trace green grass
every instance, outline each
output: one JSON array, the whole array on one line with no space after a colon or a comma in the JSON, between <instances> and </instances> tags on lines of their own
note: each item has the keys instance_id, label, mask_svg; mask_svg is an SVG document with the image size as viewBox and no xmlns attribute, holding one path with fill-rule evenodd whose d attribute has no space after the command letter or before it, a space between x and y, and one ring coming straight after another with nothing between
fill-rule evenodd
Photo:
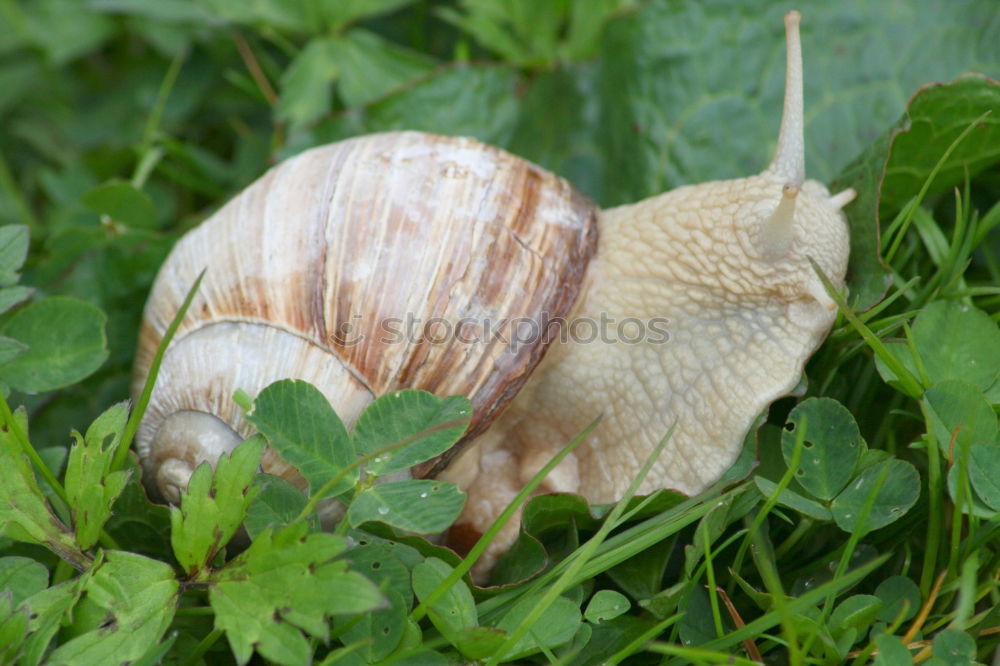
<instances>
[{"instance_id":1,"label":"green grass","mask_svg":"<svg viewBox=\"0 0 1000 666\"><path fill-rule=\"evenodd\" d=\"M525 0L294 2L0 1L0 260L0 663L378 663L696 664L989 663L1000 648L1000 381L1000 201L1000 91L986 78L954 79L965 70L1000 75L991 2L802 2L807 84L807 172L836 189L853 186L851 275L833 331L809 363L804 395L778 400L747 438L742 456L723 480L694 498L667 491L592 508L576 496L520 494L502 521L523 501L523 533L494 573L497 587L477 588L467 574L500 523L465 557L408 532L435 532L455 518L459 497L450 484L412 481L373 486L384 453L426 461L454 442L467 422L462 403L414 393L381 404L350 434L317 391L300 382L282 382L242 402L267 440L304 470L311 497L275 476L255 475L262 442L254 437L213 471L202 469L178 508L149 503L129 447L145 400L127 417L130 370L142 305L158 266L174 241L276 162L311 146L367 132L404 128L471 135L515 152L563 175L605 207L631 201L686 183L746 175L767 164L781 105L781 8L768 3L701 3L598 0L542 3ZM350 507L333 531L315 532L322 497L338 494ZM341 457L315 447L335 432ZM226 544L241 522L249 534L239 546ZM408 511L421 498L429 509Z\"/></svg>"}]
</instances>

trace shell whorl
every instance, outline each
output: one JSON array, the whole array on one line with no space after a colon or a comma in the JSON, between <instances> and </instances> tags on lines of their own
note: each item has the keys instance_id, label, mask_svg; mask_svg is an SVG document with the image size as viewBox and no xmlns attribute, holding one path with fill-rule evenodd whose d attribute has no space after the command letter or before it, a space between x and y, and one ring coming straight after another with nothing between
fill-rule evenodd
<instances>
[{"instance_id":1,"label":"shell whorl","mask_svg":"<svg viewBox=\"0 0 1000 666\"><path fill-rule=\"evenodd\" d=\"M186 488L196 466L205 460L214 466L221 455L231 452L242 441L241 437L220 419L206 412L185 410L172 413L163 422L156 432L151 449L164 454L154 462L155 476L153 480L165 499L174 504L179 503L181 492Z\"/></svg>"},{"instance_id":2,"label":"shell whorl","mask_svg":"<svg viewBox=\"0 0 1000 666\"><path fill-rule=\"evenodd\" d=\"M506 152L474 140L408 132L372 135L312 149L275 167L178 242L156 279L145 313L136 363L134 394L141 386L156 348L197 273L208 268L201 288L165 357L147 413L137 435L137 446L149 472L156 457L148 453L161 422L176 411L201 411L217 416L243 437L250 432L231 396L238 387L253 395L270 382L286 377L306 379L322 390L348 425L376 395L406 387L469 396L475 414L470 436L483 429L519 389L545 351L546 339L511 345L502 323L565 316L573 305L596 244L596 207L562 179ZM450 326L450 337L433 337ZM439 327L424 330L429 320Z\"/></svg>"}]
</instances>

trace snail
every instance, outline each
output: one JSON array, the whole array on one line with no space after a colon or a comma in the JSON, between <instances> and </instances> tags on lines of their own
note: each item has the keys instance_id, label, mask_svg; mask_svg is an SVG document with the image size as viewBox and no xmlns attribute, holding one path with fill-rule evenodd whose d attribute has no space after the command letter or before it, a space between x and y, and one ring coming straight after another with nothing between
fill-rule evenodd
<instances>
[{"instance_id":1,"label":"snail","mask_svg":"<svg viewBox=\"0 0 1000 666\"><path fill-rule=\"evenodd\" d=\"M253 431L231 398L236 388L254 394L278 378L303 378L321 390L347 425L378 395L405 387L468 396L473 404L472 426L461 445L411 473L457 481L469 494L456 531L479 535L544 463L600 413L603 421L547 478L541 490L579 493L593 503L609 502L621 496L665 432L673 435L638 490L700 491L719 478L734 460L753 421L775 398L794 390L806 361L831 329L836 310L812 263L843 289L849 246L847 222L841 210L855 195L850 189L832 196L819 182L805 180L802 70L797 11L785 16L787 56L784 108L774 160L757 176L685 186L636 203L602 211L564 180L521 158L471 139L405 131L368 135L308 150L273 168L177 243L159 272L144 312L135 366L135 394L145 381L155 351L195 275L208 267L201 289L168 349L136 440L147 478L169 502L177 502L195 466L229 451ZM294 469L268 451L261 468L302 483ZM512 527L501 536L492 552L500 552L517 534Z\"/></svg>"}]
</instances>

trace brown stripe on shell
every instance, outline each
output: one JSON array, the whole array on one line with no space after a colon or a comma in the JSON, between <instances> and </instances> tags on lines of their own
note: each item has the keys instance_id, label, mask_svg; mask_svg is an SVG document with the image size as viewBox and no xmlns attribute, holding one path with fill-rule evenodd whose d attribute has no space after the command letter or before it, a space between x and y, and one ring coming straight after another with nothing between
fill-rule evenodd
<instances>
[{"instance_id":1,"label":"brown stripe on shell","mask_svg":"<svg viewBox=\"0 0 1000 666\"><path fill-rule=\"evenodd\" d=\"M519 170L522 175L522 181L517 189L519 195L511 200L511 210L516 212L510 219L509 227L516 237L520 239L530 233L529 229L535 217L539 203L539 190L544 186L544 176L530 164L524 163Z\"/></svg>"}]
</instances>

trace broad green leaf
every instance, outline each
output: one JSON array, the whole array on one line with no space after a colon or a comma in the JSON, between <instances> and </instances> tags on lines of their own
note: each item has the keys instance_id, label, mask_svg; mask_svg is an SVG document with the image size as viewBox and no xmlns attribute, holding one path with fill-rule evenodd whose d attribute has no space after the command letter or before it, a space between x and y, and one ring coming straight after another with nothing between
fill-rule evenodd
<instances>
[{"instance_id":1,"label":"broad green leaf","mask_svg":"<svg viewBox=\"0 0 1000 666\"><path fill-rule=\"evenodd\" d=\"M511 649L503 658L508 661L518 659L546 648L552 649L571 641L580 626L581 616L579 606L566 597L558 597L549 607L546 612L538 621ZM496 627L508 633L515 630L538 602L538 596L529 596L520 601L503 616Z\"/></svg>"},{"instance_id":2,"label":"broad green leaf","mask_svg":"<svg viewBox=\"0 0 1000 666\"><path fill-rule=\"evenodd\" d=\"M118 403L99 416L88 429L85 438L73 431L75 443L70 449L64 484L74 522L77 540L81 548L88 549L97 543L102 529L111 514L113 505L124 489L130 473L124 470L111 472L112 461L122 436L128 416L128 403Z\"/></svg>"},{"instance_id":3,"label":"broad green leaf","mask_svg":"<svg viewBox=\"0 0 1000 666\"><path fill-rule=\"evenodd\" d=\"M298 380L283 380L271 384L260 392L247 419L267 438L268 442L286 461L295 466L308 483L311 492L315 493L330 479L353 461L355 456L345 427L322 393L307 382ZM356 470L348 474L328 494L334 497L352 487L358 476Z\"/></svg>"},{"instance_id":4,"label":"broad green leaf","mask_svg":"<svg viewBox=\"0 0 1000 666\"><path fill-rule=\"evenodd\" d=\"M313 122L330 110L330 97L332 85L340 74L340 66L336 59L335 38L317 37L307 43L292 62L284 71L281 78L281 90L277 111L278 117L297 125L305 125Z\"/></svg>"},{"instance_id":5,"label":"broad green leaf","mask_svg":"<svg viewBox=\"0 0 1000 666\"><path fill-rule=\"evenodd\" d=\"M400 552L399 543L392 547L387 544L392 542L364 538L343 555L343 559L349 562L352 570L360 573L373 582L383 591L390 590L399 593L406 609L412 604L413 596L410 571L396 553Z\"/></svg>"},{"instance_id":6,"label":"broad green leaf","mask_svg":"<svg viewBox=\"0 0 1000 666\"><path fill-rule=\"evenodd\" d=\"M853 480L844 491L834 499L831 508L834 520L841 529L851 532L858 528L858 520L864 507L875 490L880 475L885 473L884 482L875 496L863 528L865 533L881 528L901 518L915 504L920 492L920 479L915 468L910 463L896 459L889 459L866 469Z\"/></svg>"},{"instance_id":7,"label":"broad green leaf","mask_svg":"<svg viewBox=\"0 0 1000 666\"><path fill-rule=\"evenodd\" d=\"M402 638L407 617L408 609L400 593L393 589L381 590L388 602L387 606L362 615L357 619L351 618L348 622L351 626L342 636L342 641L348 645L355 642L365 642L357 652L364 658L366 663L376 663L384 659L394 651Z\"/></svg>"},{"instance_id":8,"label":"broad green leaf","mask_svg":"<svg viewBox=\"0 0 1000 666\"><path fill-rule=\"evenodd\" d=\"M1000 445L994 444L977 444L972 446L969 459L969 476L976 493L983 502L996 511L1000 511Z\"/></svg>"},{"instance_id":9,"label":"broad green leaf","mask_svg":"<svg viewBox=\"0 0 1000 666\"><path fill-rule=\"evenodd\" d=\"M283 478L268 474L258 474L254 479L253 484L260 489L249 507L244 526L251 540L266 529L277 531L294 521L307 503L307 499L301 490Z\"/></svg>"},{"instance_id":10,"label":"broad green leaf","mask_svg":"<svg viewBox=\"0 0 1000 666\"><path fill-rule=\"evenodd\" d=\"M917 195L931 171L957 136L989 107L997 108L1000 86L983 78L966 77L949 84L922 87L910 100L904 115L841 172L831 186L833 192L853 187L859 196L844 209L851 224L851 253L849 267L849 290L859 309L866 309L878 301L888 285L888 274L879 257L879 223L887 224L906 202ZM956 147L928 190L929 195L958 184L1000 158L991 136L1000 133L995 111L992 117L982 123ZM929 83L927 79L915 83Z\"/></svg>"},{"instance_id":11,"label":"broad green leaf","mask_svg":"<svg viewBox=\"0 0 1000 666\"><path fill-rule=\"evenodd\" d=\"M171 507L171 542L175 556L188 576L195 576L210 564L217 553L232 537L244 519L257 490L252 484L264 446L263 438L255 437L242 443L230 453L221 456L214 472L208 463L202 463L193 473L186 491L182 493L180 507Z\"/></svg>"},{"instance_id":12,"label":"broad green leaf","mask_svg":"<svg viewBox=\"0 0 1000 666\"><path fill-rule=\"evenodd\" d=\"M71 533L52 511L36 481L33 469L8 424L0 430L0 534L14 539L46 545L49 549L82 566L88 559L79 549ZM23 408L14 412L14 421L22 433L27 436L27 417Z\"/></svg>"},{"instance_id":13,"label":"broad green leaf","mask_svg":"<svg viewBox=\"0 0 1000 666\"><path fill-rule=\"evenodd\" d=\"M334 559L348 547L344 538L326 533L309 533L306 523L296 523L276 533L262 531L247 550L209 577L209 600L216 615L215 626L225 632L238 663L245 665L255 650L267 659L282 664L299 664L308 662L313 651L302 631L322 640L327 640L332 615L365 613L382 606L383 598L378 589L360 574L347 570L347 562Z\"/></svg>"},{"instance_id":14,"label":"broad green leaf","mask_svg":"<svg viewBox=\"0 0 1000 666\"><path fill-rule=\"evenodd\" d=\"M980 310L954 301L933 301L915 319L912 329L915 346L931 385L949 379L960 379L987 393L1000 380L1000 331L990 317ZM887 347L916 378L921 376L907 343L887 343ZM893 383L896 378L894 373L876 358L876 367L885 381Z\"/></svg>"},{"instance_id":15,"label":"broad green leaf","mask_svg":"<svg viewBox=\"0 0 1000 666\"><path fill-rule=\"evenodd\" d=\"M431 480L414 480L374 485L355 496L348 510L348 521L355 527L367 521L379 521L407 531L423 534L431 534L440 532L449 527L460 514L465 502L465 494L453 483Z\"/></svg>"},{"instance_id":16,"label":"broad green leaf","mask_svg":"<svg viewBox=\"0 0 1000 666\"><path fill-rule=\"evenodd\" d=\"M444 594L427 608L428 616L436 628L447 638L466 628L478 626L478 616L472 595L464 581L458 580ZM441 560L431 557L413 567L412 583L415 594L421 602L425 601L438 586L452 572L452 567Z\"/></svg>"},{"instance_id":17,"label":"broad green leaf","mask_svg":"<svg viewBox=\"0 0 1000 666\"><path fill-rule=\"evenodd\" d=\"M832 514L824 505L786 488L780 494L777 499L778 504L786 506L814 519L825 521L832 520ZM753 480L762 494L766 497L772 496L777 489L777 484L764 477L755 476Z\"/></svg>"},{"instance_id":18,"label":"broad green leaf","mask_svg":"<svg viewBox=\"0 0 1000 666\"><path fill-rule=\"evenodd\" d=\"M959 630L951 628L946 628L936 634L933 639L933 654L935 658L940 659L942 664L950 666L971 666L977 663L976 656L976 642L971 636Z\"/></svg>"},{"instance_id":19,"label":"broad green leaf","mask_svg":"<svg viewBox=\"0 0 1000 666\"><path fill-rule=\"evenodd\" d=\"M0 287L8 287L17 283L19 279L19 272L24 263L29 246L29 231L27 226L23 225L0 226Z\"/></svg>"},{"instance_id":20,"label":"broad green leaf","mask_svg":"<svg viewBox=\"0 0 1000 666\"><path fill-rule=\"evenodd\" d=\"M401 48L371 32L360 28L349 31L340 39L331 42L330 47L338 64L340 75L338 86L339 96L347 107L356 107L375 100L389 92L432 71L435 66L434 61L417 52Z\"/></svg>"},{"instance_id":21,"label":"broad green leaf","mask_svg":"<svg viewBox=\"0 0 1000 666\"><path fill-rule=\"evenodd\" d=\"M789 8L762 0L738 4L731 3L645 3L636 13L609 24L604 33L598 99L605 153L623 158L607 162L604 188L610 196L595 197L605 205L628 203L686 184L757 174L771 158L781 112L784 87L784 48L782 15ZM806 90L806 176L826 183L903 112L908 94L927 81L948 81L972 67L986 64L959 11L989 15L981 2L962 2L942 12L898 0L880 3L877 10L857 0L835 3L813 3L801 8ZM709 41L697 37L708 30L714 37Z\"/></svg>"},{"instance_id":22,"label":"broad green leaf","mask_svg":"<svg viewBox=\"0 0 1000 666\"><path fill-rule=\"evenodd\" d=\"M816 498L829 501L840 492L851 478L858 459L865 447L857 425L852 415L838 401L828 398L810 398L797 405L787 419L796 429L804 426L806 430L799 464L794 476L799 484ZM782 451L786 464L790 464L798 434L795 430L782 430Z\"/></svg>"},{"instance_id":23,"label":"broad green leaf","mask_svg":"<svg viewBox=\"0 0 1000 666\"><path fill-rule=\"evenodd\" d=\"M105 560L83 586L87 599L107 612L106 623L61 645L48 657L47 664L102 664L127 662L143 657L151 645L159 642L173 619L177 603L179 585L171 565L132 553L117 551L105 551Z\"/></svg>"},{"instance_id":24,"label":"broad green leaf","mask_svg":"<svg viewBox=\"0 0 1000 666\"><path fill-rule=\"evenodd\" d=\"M589 622L596 624L616 618L629 610L631 605L627 597L616 591L607 589L598 591L590 600L584 613L584 618Z\"/></svg>"},{"instance_id":25,"label":"broad green leaf","mask_svg":"<svg viewBox=\"0 0 1000 666\"><path fill-rule=\"evenodd\" d=\"M129 183L121 181L111 181L98 186L85 194L81 198L82 203L95 212L131 226L140 227L149 227L153 225L156 219L156 212L152 201L149 196Z\"/></svg>"},{"instance_id":26,"label":"broad green leaf","mask_svg":"<svg viewBox=\"0 0 1000 666\"><path fill-rule=\"evenodd\" d=\"M88 303L67 297L48 297L31 303L16 312L0 326L0 335L12 338L28 346L28 350L0 368L0 379L17 389L29 393L49 391L75 383L90 375L103 364L108 355L105 333L106 316L100 309Z\"/></svg>"},{"instance_id":27,"label":"broad green leaf","mask_svg":"<svg viewBox=\"0 0 1000 666\"><path fill-rule=\"evenodd\" d=\"M355 451L360 455L370 454L392 445L406 442L405 446L379 455L368 464L366 472L380 476L407 469L442 454L459 440L469 425L472 413L471 403L467 398L455 396L442 399L428 392L413 390L402 390L383 395L366 408L357 420L352 435Z\"/></svg>"},{"instance_id":28,"label":"broad green leaf","mask_svg":"<svg viewBox=\"0 0 1000 666\"><path fill-rule=\"evenodd\" d=\"M894 128L889 157L881 184L879 206L881 219L886 219L897 211L918 192L946 150L968 126L985 112L993 111L974 125L971 131L954 149L933 180L927 192L931 196L962 184L968 178L973 178L982 170L1000 162L1000 118L996 115L1000 106L1000 83L980 75L962 77L944 85L931 85L921 88L908 102L905 118Z\"/></svg>"},{"instance_id":29,"label":"broad green leaf","mask_svg":"<svg viewBox=\"0 0 1000 666\"><path fill-rule=\"evenodd\" d=\"M996 414L979 389L962 380L944 380L935 384L924 393L923 401L929 414L935 437L942 452L951 460L956 460L963 449L975 443L993 443L997 441L998 427Z\"/></svg>"},{"instance_id":30,"label":"broad green leaf","mask_svg":"<svg viewBox=\"0 0 1000 666\"><path fill-rule=\"evenodd\" d=\"M0 557L0 595L9 592L15 608L24 600L46 588L49 580L49 572L45 566L27 557L16 556Z\"/></svg>"},{"instance_id":31,"label":"broad green leaf","mask_svg":"<svg viewBox=\"0 0 1000 666\"><path fill-rule=\"evenodd\" d=\"M880 583L875 591L875 596L882 600L883 605L876 619L889 623L895 622L899 617L903 622L915 617L919 610L921 601L921 594L919 588L915 582L909 578L897 575L889 577Z\"/></svg>"}]
</instances>

